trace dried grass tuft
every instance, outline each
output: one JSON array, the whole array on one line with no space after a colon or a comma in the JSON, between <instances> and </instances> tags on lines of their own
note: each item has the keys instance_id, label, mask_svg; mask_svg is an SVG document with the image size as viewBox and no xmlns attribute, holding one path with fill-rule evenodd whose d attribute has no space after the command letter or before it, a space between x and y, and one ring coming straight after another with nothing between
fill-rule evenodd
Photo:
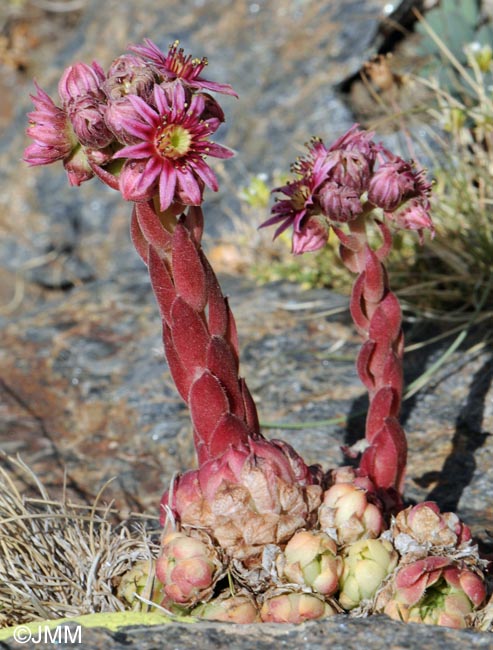
<instances>
[{"instance_id":1,"label":"dried grass tuft","mask_svg":"<svg viewBox=\"0 0 493 650\"><path fill-rule=\"evenodd\" d=\"M122 578L137 562L148 561L150 566L157 554L159 546L156 531L152 531L151 517L118 522L111 507L99 504L101 493L91 507L60 501L53 501L34 473L22 460L2 455L0 470L0 628L38 620L71 617L87 613L123 611L129 607L117 595L117 587ZM32 488L32 496L23 495L16 486L17 477Z\"/></svg>"}]
</instances>

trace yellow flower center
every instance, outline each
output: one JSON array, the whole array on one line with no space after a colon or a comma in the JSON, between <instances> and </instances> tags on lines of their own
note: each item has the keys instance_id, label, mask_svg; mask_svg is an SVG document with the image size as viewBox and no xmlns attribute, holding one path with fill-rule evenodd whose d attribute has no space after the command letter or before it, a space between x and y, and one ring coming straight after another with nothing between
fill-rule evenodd
<instances>
[{"instance_id":1,"label":"yellow flower center","mask_svg":"<svg viewBox=\"0 0 493 650\"><path fill-rule=\"evenodd\" d=\"M174 159L180 158L188 153L192 141L192 137L189 131L181 125L169 125L164 127L158 136L156 145L158 150L164 157Z\"/></svg>"},{"instance_id":2,"label":"yellow flower center","mask_svg":"<svg viewBox=\"0 0 493 650\"><path fill-rule=\"evenodd\" d=\"M308 186L300 186L294 193L291 198L291 202L295 210L299 211L304 208L306 202L309 197L310 193Z\"/></svg>"}]
</instances>

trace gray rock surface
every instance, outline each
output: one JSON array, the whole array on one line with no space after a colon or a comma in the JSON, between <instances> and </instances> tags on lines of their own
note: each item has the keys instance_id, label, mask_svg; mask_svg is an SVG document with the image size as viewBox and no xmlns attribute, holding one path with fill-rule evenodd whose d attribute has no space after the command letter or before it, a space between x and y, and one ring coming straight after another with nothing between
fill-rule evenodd
<instances>
[{"instance_id":1,"label":"gray rock surface","mask_svg":"<svg viewBox=\"0 0 493 650\"><path fill-rule=\"evenodd\" d=\"M114 632L98 628L80 630L83 646L92 650L124 650L135 648L142 650L218 650L230 648L237 650L262 650L283 649L316 650L329 647L333 650L360 650L364 648L387 648L391 650L399 650L419 648L423 650L435 650L440 647L449 650L461 650L465 647L473 649L492 648L491 635L414 624L402 625L382 617L375 616L370 619L345 619L338 617L320 622L313 622L295 626L270 624L237 626L225 624L200 623L191 625L177 624L147 627L130 627ZM0 642L0 647L6 650L18 650L27 646L11 641ZM66 643L63 648L74 650L81 647L78 643ZM61 645L49 643L42 645L48 650L57 650ZM72 627L70 631L74 635L77 631ZM67 635L67 639L74 638Z\"/></svg>"}]
</instances>

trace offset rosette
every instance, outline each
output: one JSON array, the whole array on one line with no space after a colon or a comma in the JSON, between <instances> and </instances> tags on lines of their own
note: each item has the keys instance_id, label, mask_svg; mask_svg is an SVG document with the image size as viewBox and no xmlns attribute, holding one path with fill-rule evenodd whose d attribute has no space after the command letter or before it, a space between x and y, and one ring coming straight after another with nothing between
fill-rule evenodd
<instances>
[{"instance_id":1,"label":"offset rosette","mask_svg":"<svg viewBox=\"0 0 493 650\"><path fill-rule=\"evenodd\" d=\"M332 596L337 590L342 571L342 558L337 555L337 547L334 541L324 533L316 531L299 531L289 541L284 550L277 558L276 565L280 578L299 585L309 587L314 591L325 596Z\"/></svg>"},{"instance_id":2,"label":"offset rosette","mask_svg":"<svg viewBox=\"0 0 493 650\"><path fill-rule=\"evenodd\" d=\"M259 621L259 611L255 600L251 594L245 591L236 592L233 596L229 590L224 592L217 597L205 603L198 605L191 613L192 615L202 619L236 623L254 623Z\"/></svg>"},{"instance_id":3,"label":"offset rosette","mask_svg":"<svg viewBox=\"0 0 493 650\"><path fill-rule=\"evenodd\" d=\"M448 557L431 556L401 567L391 581L377 598L375 610L386 614L396 620L429 624L457 628L466 628L471 614L484 602L486 595L485 583L481 575L471 570L464 563L451 561Z\"/></svg>"},{"instance_id":4,"label":"offset rosette","mask_svg":"<svg viewBox=\"0 0 493 650\"><path fill-rule=\"evenodd\" d=\"M446 551L454 552L454 550L469 548L473 551L471 544L471 530L453 513L442 513L436 503L428 501L409 507L402 511L396 516L392 526L394 544L402 555L409 552L428 554L429 551L434 550L435 554Z\"/></svg>"},{"instance_id":5,"label":"offset rosette","mask_svg":"<svg viewBox=\"0 0 493 650\"><path fill-rule=\"evenodd\" d=\"M280 623L289 623L296 624L332 616L338 613L336 607L315 594L285 590L274 590L265 594L260 611L260 617L263 622Z\"/></svg>"},{"instance_id":6,"label":"offset rosette","mask_svg":"<svg viewBox=\"0 0 493 650\"><path fill-rule=\"evenodd\" d=\"M347 545L359 540L369 538L377 538L385 527L380 505L375 502L374 487L368 479L356 478L355 473L348 469L333 471L336 482L324 492L322 504L319 510L319 526L340 545Z\"/></svg>"},{"instance_id":7,"label":"offset rosette","mask_svg":"<svg viewBox=\"0 0 493 650\"><path fill-rule=\"evenodd\" d=\"M162 605L170 609L175 605L188 609L199 602L208 600L212 595L214 587L224 570L218 554L211 541L205 534L200 535L196 532L193 537L182 532L164 533L161 545L161 552L156 564L156 575L162 586L164 597Z\"/></svg>"},{"instance_id":8,"label":"offset rosette","mask_svg":"<svg viewBox=\"0 0 493 650\"><path fill-rule=\"evenodd\" d=\"M340 591L338 600L344 609L350 610L360 606L366 606L374 597L378 590L382 587L385 580L397 566L398 556L390 542L384 540L368 539L358 541L348 547L344 559L344 568L340 583Z\"/></svg>"}]
</instances>

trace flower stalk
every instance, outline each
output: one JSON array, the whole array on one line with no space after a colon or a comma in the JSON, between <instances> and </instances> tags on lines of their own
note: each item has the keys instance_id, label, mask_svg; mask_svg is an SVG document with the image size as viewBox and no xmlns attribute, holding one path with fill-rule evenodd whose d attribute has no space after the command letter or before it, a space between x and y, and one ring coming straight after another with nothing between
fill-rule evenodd
<instances>
[{"instance_id":1,"label":"flower stalk","mask_svg":"<svg viewBox=\"0 0 493 650\"><path fill-rule=\"evenodd\" d=\"M276 237L289 226L293 228L293 253L298 254L314 251L324 247L331 232L339 239L341 260L350 272L357 274L350 300L350 309L353 321L363 340L357 363L358 374L368 391L370 403L366 420L365 437L366 447L359 461L359 475L369 477L389 513L401 508L407 453L406 437L398 421L403 389L402 366L403 348L402 318L398 300L390 288L385 262L392 245L392 234L386 222L393 222L400 227L418 230L421 238L424 227L434 231L429 214L429 199L430 185L416 166L404 161L373 141L371 133L360 130L355 126L328 148L319 140L313 140L305 157L298 160L291 168L298 178L275 190L287 196L275 204L272 217L261 226L277 224ZM370 244L366 229L372 224L380 233L382 244L374 249Z\"/></svg>"}]
</instances>

